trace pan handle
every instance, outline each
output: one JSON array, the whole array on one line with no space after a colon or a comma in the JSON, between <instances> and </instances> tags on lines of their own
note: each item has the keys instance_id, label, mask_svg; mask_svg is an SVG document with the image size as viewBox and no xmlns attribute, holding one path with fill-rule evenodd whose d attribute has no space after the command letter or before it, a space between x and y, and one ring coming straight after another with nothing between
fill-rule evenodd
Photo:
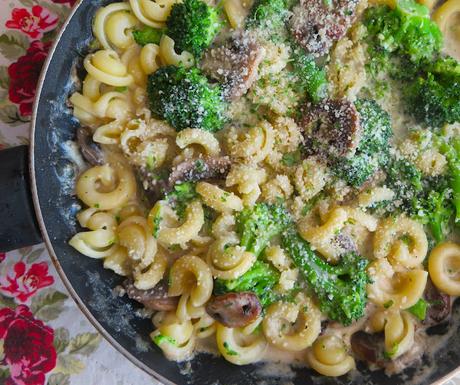
<instances>
[{"instance_id":1,"label":"pan handle","mask_svg":"<svg viewBox=\"0 0 460 385\"><path fill-rule=\"evenodd\" d=\"M6 149L0 151L0 252L4 252L15 249L36 244L42 242L40 231L35 215L31 194L28 161L28 146L23 145Z\"/></svg>"}]
</instances>

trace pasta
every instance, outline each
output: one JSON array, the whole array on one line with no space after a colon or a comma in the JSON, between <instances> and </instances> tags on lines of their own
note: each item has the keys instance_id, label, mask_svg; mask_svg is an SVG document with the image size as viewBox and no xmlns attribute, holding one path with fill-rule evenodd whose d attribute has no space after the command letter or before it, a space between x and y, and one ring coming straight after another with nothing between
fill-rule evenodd
<instances>
[{"instance_id":1,"label":"pasta","mask_svg":"<svg viewBox=\"0 0 460 385\"><path fill-rule=\"evenodd\" d=\"M157 327L158 327L150 336L162 350L166 357L175 361L181 361L192 355L194 347L196 343L196 337L191 320L181 321L172 313L161 314L163 316Z\"/></svg>"},{"instance_id":2,"label":"pasta","mask_svg":"<svg viewBox=\"0 0 460 385\"><path fill-rule=\"evenodd\" d=\"M458 273L460 257L460 247L457 243L447 242L446 243L442 243L437 246L431 251L428 262L428 269L431 279L438 289L447 294L457 296L460 292L460 281L458 278Z\"/></svg>"},{"instance_id":3,"label":"pasta","mask_svg":"<svg viewBox=\"0 0 460 385\"><path fill-rule=\"evenodd\" d=\"M267 343L263 336L259 333L249 335L245 335L240 329L229 328L222 325L217 325L216 337L218 350L226 360L237 365L245 365L259 361L266 348Z\"/></svg>"},{"instance_id":4,"label":"pasta","mask_svg":"<svg viewBox=\"0 0 460 385\"><path fill-rule=\"evenodd\" d=\"M171 8L176 1L174 0L129 0L132 9L138 20L144 24L156 28L162 28L171 10Z\"/></svg>"},{"instance_id":5,"label":"pasta","mask_svg":"<svg viewBox=\"0 0 460 385\"><path fill-rule=\"evenodd\" d=\"M274 143L274 134L272 125L268 122L264 121L257 127L253 127L246 131L242 131L238 132L235 128L228 134L228 145L230 154L234 157L242 160L247 163L257 163L265 159L269 155Z\"/></svg>"},{"instance_id":6,"label":"pasta","mask_svg":"<svg viewBox=\"0 0 460 385\"><path fill-rule=\"evenodd\" d=\"M307 297L301 296L296 303L290 303L276 302L269 307L263 321L263 328L264 334L270 343L281 349L291 351L300 351L305 349L310 346L316 340L320 333L321 329L321 314L312 301Z\"/></svg>"},{"instance_id":7,"label":"pasta","mask_svg":"<svg viewBox=\"0 0 460 385\"><path fill-rule=\"evenodd\" d=\"M212 293L213 285L211 271L205 262L196 256L184 256L177 260L171 268L170 275L170 280L169 295L174 296L185 295L190 296L189 300L192 306L198 307L206 303Z\"/></svg>"},{"instance_id":8,"label":"pasta","mask_svg":"<svg viewBox=\"0 0 460 385\"><path fill-rule=\"evenodd\" d=\"M194 63L194 59L192 54L184 50L180 55L176 53L175 48L175 43L171 38L164 34L160 42L159 48L159 52L162 62L168 65L174 65L178 66L180 65L186 67L191 67Z\"/></svg>"},{"instance_id":9,"label":"pasta","mask_svg":"<svg viewBox=\"0 0 460 385\"><path fill-rule=\"evenodd\" d=\"M437 9L433 14L433 19L438 25L442 33L446 35L449 25L449 20L452 20L456 13L460 12L460 4L458 0L448 0Z\"/></svg>"},{"instance_id":10,"label":"pasta","mask_svg":"<svg viewBox=\"0 0 460 385\"><path fill-rule=\"evenodd\" d=\"M372 325L375 332L384 331L385 337L385 350L387 354L391 359L395 359L410 350L414 342L415 332L415 323L411 316L405 311L401 312L389 311L391 312L377 313L372 321Z\"/></svg>"},{"instance_id":11,"label":"pasta","mask_svg":"<svg viewBox=\"0 0 460 385\"><path fill-rule=\"evenodd\" d=\"M238 28L243 26L246 17L248 13L249 1L243 0L224 0L223 3L224 10L232 28Z\"/></svg>"},{"instance_id":12,"label":"pasta","mask_svg":"<svg viewBox=\"0 0 460 385\"><path fill-rule=\"evenodd\" d=\"M418 223L406 217L400 217L396 218L391 218L386 220L381 223L376 232L374 240L374 256L377 258L387 258L396 268L414 268L420 265L423 261L427 253L428 247L428 243L427 238L422 226Z\"/></svg>"},{"instance_id":13,"label":"pasta","mask_svg":"<svg viewBox=\"0 0 460 385\"><path fill-rule=\"evenodd\" d=\"M355 360L347 352L346 348L343 341L339 337L331 335L326 335L317 339L312 348L309 349L307 353L307 360L310 366L319 373L326 376L337 377L345 374L355 368Z\"/></svg>"},{"instance_id":14,"label":"pasta","mask_svg":"<svg viewBox=\"0 0 460 385\"><path fill-rule=\"evenodd\" d=\"M136 182L134 176L128 168L119 164L107 165L93 167L83 173L77 181L76 190L78 198L90 207L98 208L102 210L110 210L124 205L131 198L136 194Z\"/></svg>"},{"instance_id":15,"label":"pasta","mask_svg":"<svg viewBox=\"0 0 460 385\"><path fill-rule=\"evenodd\" d=\"M433 289L442 292L443 303L451 303L445 296L460 296L458 227L456 227L459 122L455 106L458 62L447 54L459 53L454 28L460 13L459 0L449 0L438 6L431 0L338 1L331 8L317 0L310 2L231 0L121 0L98 8L92 26L94 41L86 48L68 103L80 125L74 137L88 168L79 162L74 194L81 204L76 214L76 229L68 244L123 278L120 293L144 305L153 322L152 342L171 360L184 362L203 350L220 353L231 364L244 365L273 359L278 353L298 365L305 364L323 376L340 377L356 369L355 360L364 358L356 344L364 333L380 333L371 339L384 338L385 355L376 362L390 374L400 371L420 350L438 307L429 308L426 322L422 320ZM435 22L444 35L443 51Z\"/></svg>"},{"instance_id":16,"label":"pasta","mask_svg":"<svg viewBox=\"0 0 460 385\"><path fill-rule=\"evenodd\" d=\"M369 285L368 291L369 299L377 305L400 309L406 309L416 304L423 294L426 285L428 273L421 269L415 269L396 273L390 263L385 259L381 259L371 263L368 270L372 281Z\"/></svg>"},{"instance_id":17,"label":"pasta","mask_svg":"<svg viewBox=\"0 0 460 385\"><path fill-rule=\"evenodd\" d=\"M237 186L238 191L242 197L243 205L250 206L254 204L260 196L261 192L259 185L265 182L266 178L266 171L253 166L243 165L235 165L230 171L225 182L227 187Z\"/></svg>"},{"instance_id":18,"label":"pasta","mask_svg":"<svg viewBox=\"0 0 460 385\"><path fill-rule=\"evenodd\" d=\"M84 61L84 66L87 72L98 81L105 84L117 87L129 86L133 81L133 77L128 72L127 68L121 61L117 53L112 50L101 50L87 56Z\"/></svg>"},{"instance_id":19,"label":"pasta","mask_svg":"<svg viewBox=\"0 0 460 385\"><path fill-rule=\"evenodd\" d=\"M219 212L226 213L230 213L234 211L241 211L243 208L243 203L239 197L232 193L224 190L216 186L206 182L199 182L196 187L196 190L203 200L205 204L209 206L215 210Z\"/></svg>"}]
</instances>

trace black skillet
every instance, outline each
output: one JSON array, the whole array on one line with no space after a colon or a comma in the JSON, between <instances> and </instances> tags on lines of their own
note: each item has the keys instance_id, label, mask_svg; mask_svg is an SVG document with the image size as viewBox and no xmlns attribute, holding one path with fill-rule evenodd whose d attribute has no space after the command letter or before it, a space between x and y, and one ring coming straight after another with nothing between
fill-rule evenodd
<instances>
[{"instance_id":1,"label":"black skillet","mask_svg":"<svg viewBox=\"0 0 460 385\"><path fill-rule=\"evenodd\" d=\"M32 126L31 143L29 150L25 146L0 151L0 252L45 241L52 259L64 283L83 312L105 338L128 359L157 379L164 383L203 385L223 385L340 384L393 385L406 383L412 377L416 385L440 383L453 375L460 363L460 316L454 316L460 312L455 310L451 326L452 336L448 338L448 343L432 357L425 357L419 368L409 368L400 376L387 377L382 371L370 372L359 364L360 374L333 379L319 376L307 369L293 369L291 377L277 377L275 372L269 375L261 369L261 364L238 367L219 358L203 354L195 358L190 365L173 363L165 359L160 350L148 339L153 327L150 320L139 318L134 312L139 306L125 298L115 297L111 291L122 279L103 267L100 261L85 257L68 245L68 241L78 229L73 216L80 206L73 193L73 185L77 170L64 143L73 139L78 125L66 103L68 96L76 88L71 79L72 69L80 67L89 42L92 37L91 22L96 10L111 1L103 0L83 0L74 10L51 51L40 81ZM434 368L427 376L418 377L420 369L431 364Z\"/></svg>"}]
</instances>

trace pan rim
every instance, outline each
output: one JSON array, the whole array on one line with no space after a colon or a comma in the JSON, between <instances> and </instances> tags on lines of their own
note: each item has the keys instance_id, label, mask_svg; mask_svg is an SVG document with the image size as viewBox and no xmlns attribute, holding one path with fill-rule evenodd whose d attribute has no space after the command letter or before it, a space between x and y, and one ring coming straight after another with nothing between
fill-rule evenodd
<instances>
[{"instance_id":1,"label":"pan rim","mask_svg":"<svg viewBox=\"0 0 460 385\"><path fill-rule=\"evenodd\" d=\"M36 181L35 168L35 136L37 115L45 79L56 49L61 42L61 38L78 9L84 2L90 0L78 0L72 9L56 37L49 51L41 72L37 85L34 103L32 112L29 139L29 172L32 198L36 217L46 247L54 266L57 270L58 274L71 297L83 314L88 320L104 338L107 342L126 358L143 371L161 383L167 385L175 385L173 382L162 376L138 359L121 345L99 322L88 309L86 305L81 299L73 287L62 268L51 241L48 234L41 210ZM460 361L457 367L440 378L434 381L431 385L441 385L455 376L460 373Z\"/></svg>"},{"instance_id":2,"label":"pan rim","mask_svg":"<svg viewBox=\"0 0 460 385\"><path fill-rule=\"evenodd\" d=\"M33 204L36 217L45 245L55 268L66 289L69 293L72 299L86 318L104 338L108 343L132 363L149 375L161 383L167 385L175 385L173 382L162 376L138 359L121 345L99 322L93 315L73 287L69 280L60 263L48 234L41 210L36 181L35 164L35 142L36 122L42 91L51 61L65 31L79 8L85 0L78 0L67 17L55 39L49 51L41 72L37 85L34 103L32 112L29 139L29 170L31 191Z\"/></svg>"}]
</instances>

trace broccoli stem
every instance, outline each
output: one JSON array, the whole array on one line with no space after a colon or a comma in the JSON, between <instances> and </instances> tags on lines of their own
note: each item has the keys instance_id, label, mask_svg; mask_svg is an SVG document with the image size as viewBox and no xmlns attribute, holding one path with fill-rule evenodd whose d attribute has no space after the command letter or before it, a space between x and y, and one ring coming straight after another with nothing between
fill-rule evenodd
<instances>
[{"instance_id":1,"label":"broccoli stem","mask_svg":"<svg viewBox=\"0 0 460 385\"><path fill-rule=\"evenodd\" d=\"M302 275L318 298L320 309L327 314L329 318L348 326L355 320L363 316L366 303L366 287L368 279L365 269L368 261L353 253L343 256L339 264L335 266L331 265L325 261L314 252L306 241L301 238L292 226L282 234L282 245L300 271Z\"/></svg>"}]
</instances>

